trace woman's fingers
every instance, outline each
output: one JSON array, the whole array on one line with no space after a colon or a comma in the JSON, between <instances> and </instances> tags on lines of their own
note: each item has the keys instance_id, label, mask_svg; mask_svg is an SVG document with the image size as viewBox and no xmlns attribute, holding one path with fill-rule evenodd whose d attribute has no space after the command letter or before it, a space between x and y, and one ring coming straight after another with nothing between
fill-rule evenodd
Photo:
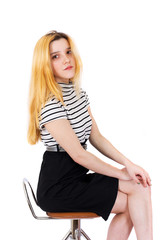
<instances>
[{"instance_id":1,"label":"woman's fingers","mask_svg":"<svg viewBox=\"0 0 160 240\"><path fill-rule=\"evenodd\" d=\"M151 179L149 175L145 170L144 173L146 177L146 179L147 185L151 186Z\"/></svg>"},{"instance_id":2,"label":"woman's fingers","mask_svg":"<svg viewBox=\"0 0 160 240\"><path fill-rule=\"evenodd\" d=\"M140 183L145 187L147 187L147 181L145 175L143 174L139 175L141 174L136 175L136 176L139 182L137 183L140 184Z\"/></svg>"},{"instance_id":3,"label":"woman's fingers","mask_svg":"<svg viewBox=\"0 0 160 240\"><path fill-rule=\"evenodd\" d=\"M150 187L152 184L151 183L151 179L148 173L146 172L147 183Z\"/></svg>"},{"instance_id":4,"label":"woman's fingers","mask_svg":"<svg viewBox=\"0 0 160 240\"><path fill-rule=\"evenodd\" d=\"M134 174L133 179L135 182L135 183L140 184L142 180L142 179L139 175L135 175Z\"/></svg>"},{"instance_id":5,"label":"woman's fingers","mask_svg":"<svg viewBox=\"0 0 160 240\"><path fill-rule=\"evenodd\" d=\"M146 172L136 175L137 178L141 184L145 187L146 187L148 186L146 185L151 186L151 180L149 174Z\"/></svg>"}]
</instances>

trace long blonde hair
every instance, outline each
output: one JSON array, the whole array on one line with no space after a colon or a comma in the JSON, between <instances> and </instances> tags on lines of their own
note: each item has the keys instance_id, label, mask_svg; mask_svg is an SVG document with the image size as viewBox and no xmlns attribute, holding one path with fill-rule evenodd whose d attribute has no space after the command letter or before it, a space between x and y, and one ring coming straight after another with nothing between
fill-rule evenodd
<instances>
[{"instance_id":1,"label":"long blonde hair","mask_svg":"<svg viewBox=\"0 0 160 240\"><path fill-rule=\"evenodd\" d=\"M73 79L70 79L75 86L76 90L78 94L80 82L80 77L82 69L82 63L79 55L74 43L71 38L67 35L61 32L51 31L45 35L40 38L37 43L34 50L33 57L31 77L30 87L29 94L29 122L28 133L27 137L30 144L36 144L40 138L39 121L39 116L41 109L45 104L49 97L49 96L53 95L64 105L63 99L62 92L58 84L55 79L51 68L51 64L49 48L51 42L63 38L67 40L71 48L73 54L75 58L76 66L75 75Z\"/></svg>"}]
</instances>

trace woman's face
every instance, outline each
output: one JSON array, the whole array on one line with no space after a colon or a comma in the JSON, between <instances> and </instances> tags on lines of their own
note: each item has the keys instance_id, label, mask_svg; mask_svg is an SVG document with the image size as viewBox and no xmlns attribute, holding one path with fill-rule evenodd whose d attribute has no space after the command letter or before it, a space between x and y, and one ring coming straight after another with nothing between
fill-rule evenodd
<instances>
[{"instance_id":1,"label":"woman's face","mask_svg":"<svg viewBox=\"0 0 160 240\"><path fill-rule=\"evenodd\" d=\"M73 78L75 74L75 59L70 47L70 46L67 40L63 38L56 40L50 43L50 49L51 65L54 76L56 81L58 82L65 83L69 83L69 79Z\"/></svg>"}]
</instances>

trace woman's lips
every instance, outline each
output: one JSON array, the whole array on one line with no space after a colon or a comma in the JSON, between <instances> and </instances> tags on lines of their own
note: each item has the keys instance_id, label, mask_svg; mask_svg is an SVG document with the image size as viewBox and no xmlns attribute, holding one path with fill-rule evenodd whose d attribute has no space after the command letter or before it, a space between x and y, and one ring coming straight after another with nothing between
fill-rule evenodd
<instances>
[{"instance_id":1,"label":"woman's lips","mask_svg":"<svg viewBox=\"0 0 160 240\"><path fill-rule=\"evenodd\" d=\"M64 69L65 70L70 70L74 67L71 66L69 66Z\"/></svg>"}]
</instances>

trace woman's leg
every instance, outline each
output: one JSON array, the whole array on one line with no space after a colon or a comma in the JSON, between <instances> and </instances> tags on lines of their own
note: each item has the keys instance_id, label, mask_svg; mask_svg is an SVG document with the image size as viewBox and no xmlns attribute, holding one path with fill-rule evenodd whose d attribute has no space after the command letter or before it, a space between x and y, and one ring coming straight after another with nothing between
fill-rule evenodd
<instances>
[{"instance_id":1,"label":"woman's leg","mask_svg":"<svg viewBox=\"0 0 160 240\"><path fill-rule=\"evenodd\" d=\"M152 215L151 194L151 190L149 186L148 185L145 189L142 185L137 184L133 181L126 181L120 180L119 183L119 190L123 193L127 194L128 198L128 206L129 212L137 237L138 240L153 240L152 223Z\"/></svg>"},{"instance_id":2,"label":"woman's leg","mask_svg":"<svg viewBox=\"0 0 160 240\"><path fill-rule=\"evenodd\" d=\"M108 233L107 240L127 240L129 236L133 226L129 213L128 208L128 202L127 195L119 191L118 192L118 193L116 201L112 210L113 211L111 212L116 214L112 220L110 225L109 228Z\"/></svg>"}]
</instances>

